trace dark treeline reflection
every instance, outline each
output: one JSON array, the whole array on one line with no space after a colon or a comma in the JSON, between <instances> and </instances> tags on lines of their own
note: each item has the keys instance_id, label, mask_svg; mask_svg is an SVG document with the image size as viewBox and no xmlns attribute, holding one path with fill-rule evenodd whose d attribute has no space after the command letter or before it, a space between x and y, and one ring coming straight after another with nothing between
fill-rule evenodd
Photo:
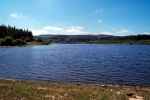
<instances>
[{"instance_id":1,"label":"dark treeline reflection","mask_svg":"<svg viewBox=\"0 0 150 100\"><path fill-rule=\"evenodd\" d=\"M3 45L7 46L11 45L9 46L16 45L23 45L32 40L33 38L32 32L28 30L23 29L19 29L15 27L10 26L0 25L0 45L2 45L3 47Z\"/></svg>"}]
</instances>

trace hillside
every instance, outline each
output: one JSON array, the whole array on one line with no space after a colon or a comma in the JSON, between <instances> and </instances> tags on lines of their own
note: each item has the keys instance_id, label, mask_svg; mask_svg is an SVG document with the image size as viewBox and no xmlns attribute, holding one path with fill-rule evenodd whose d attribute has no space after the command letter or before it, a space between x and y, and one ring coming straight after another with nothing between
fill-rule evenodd
<instances>
[{"instance_id":1,"label":"hillside","mask_svg":"<svg viewBox=\"0 0 150 100\"><path fill-rule=\"evenodd\" d=\"M103 44L118 43L122 43L135 44L133 43L138 44L150 44L150 35L136 35L124 36L120 36L104 35L42 35L35 37L42 40L47 40L52 43L92 43Z\"/></svg>"}]
</instances>

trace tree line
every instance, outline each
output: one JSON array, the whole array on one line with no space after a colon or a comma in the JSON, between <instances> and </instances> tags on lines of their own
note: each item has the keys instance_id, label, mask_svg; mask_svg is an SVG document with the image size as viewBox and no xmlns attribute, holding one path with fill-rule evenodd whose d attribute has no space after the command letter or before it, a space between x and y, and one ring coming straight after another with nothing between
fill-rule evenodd
<instances>
[{"instance_id":1,"label":"tree line","mask_svg":"<svg viewBox=\"0 0 150 100\"><path fill-rule=\"evenodd\" d=\"M15 27L10 26L0 25L0 45L4 45L8 46L11 45L9 46L14 45L23 45L30 41L32 41L33 37L32 32L28 30L23 29L19 29Z\"/></svg>"}]
</instances>

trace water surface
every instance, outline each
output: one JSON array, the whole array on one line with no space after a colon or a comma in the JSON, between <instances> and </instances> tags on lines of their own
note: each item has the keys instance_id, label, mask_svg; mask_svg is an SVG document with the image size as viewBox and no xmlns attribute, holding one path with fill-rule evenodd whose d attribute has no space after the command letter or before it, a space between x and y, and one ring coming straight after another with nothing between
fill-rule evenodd
<instances>
[{"instance_id":1,"label":"water surface","mask_svg":"<svg viewBox=\"0 0 150 100\"><path fill-rule=\"evenodd\" d=\"M33 80L45 80L63 82L72 82L93 83L98 83L103 84L101 83L116 84L128 84L135 85L133 84L142 85L150 85L150 45L113 45L81 44L51 44L53 45L43 46L20 47L0 48L0 78L10 78L14 79Z\"/></svg>"}]
</instances>

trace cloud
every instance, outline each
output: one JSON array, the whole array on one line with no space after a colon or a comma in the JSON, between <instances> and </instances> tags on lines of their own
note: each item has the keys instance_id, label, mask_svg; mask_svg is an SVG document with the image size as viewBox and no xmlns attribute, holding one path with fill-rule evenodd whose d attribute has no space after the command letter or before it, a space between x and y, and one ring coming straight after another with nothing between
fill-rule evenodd
<instances>
[{"instance_id":1,"label":"cloud","mask_svg":"<svg viewBox=\"0 0 150 100\"><path fill-rule=\"evenodd\" d=\"M150 32L144 32L141 34L150 35Z\"/></svg>"},{"instance_id":2,"label":"cloud","mask_svg":"<svg viewBox=\"0 0 150 100\"><path fill-rule=\"evenodd\" d=\"M45 26L39 29L32 29L33 34L36 35L42 35L51 34L56 35L54 34L65 35L80 35L89 34L90 32L85 31L85 28L81 26L71 26L65 27L51 26Z\"/></svg>"},{"instance_id":3,"label":"cloud","mask_svg":"<svg viewBox=\"0 0 150 100\"><path fill-rule=\"evenodd\" d=\"M105 32L101 32L100 34L107 35L113 35L114 33L115 32L111 32L103 31Z\"/></svg>"},{"instance_id":4,"label":"cloud","mask_svg":"<svg viewBox=\"0 0 150 100\"><path fill-rule=\"evenodd\" d=\"M121 36L134 35L144 34L145 35L150 35L150 32L134 32L124 28L125 29L121 29L113 33L113 35Z\"/></svg>"},{"instance_id":5,"label":"cloud","mask_svg":"<svg viewBox=\"0 0 150 100\"><path fill-rule=\"evenodd\" d=\"M84 31L84 27L78 26L70 26L72 27L68 27L64 29L64 32L69 33L81 33L79 34L83 33L82 34L87 32Z\"/></svg>"},{"instance_id":6,"label":"cloud","mask_svg":"<svg viewBox=\"0 0 150 100\"><path fill-rule=\"evenodd\" d=\"M134 32L132 32L127 29L123 28L124 29L119 29L112 31L107 31L99 32L100 34L109 35L120 36L124 36L133 34L137 34Z\"/></svg>"},{"instance_id":7,"label":"cloud","mask_svg":"<svg viewBox=\"0 0 150 100\"><path fill-rule=\"evenodd\" d=\"M45 26L41 28L32 29L33 34L36 35L49 35L47 34L56 35L97 35L101 34L106 35L116 35L120 36L125 35L130 32L126 29L123 29L117 30L113 32L109 31L95 32L93 32L87 31L85 27L81 26L70 26L64 27L56 26L52 26L48 25L50 26Z\"/></svg>"},{"instance_id":8,"label":"cloud","mask_svg":"<svg viewBox=\"0 0 150 100\"><path fill-rule=\"evenodd\" d=\"M9 13L7 20L5 23L10 25L15 26L19 28L27 29L31 29L33 25L37 25L41 23L40 22L31 16L27 15L24 15L26 14L19 12L21 13L17 12L11 12L13 13Z\"/></svg>"},{"instance_id":9,"label":"cloud","mask_svg":"<svg viewBox=\"0 0 150 100\"><path fill-rule=\"evenodd\" d=\"M47 26L43 27L44 30L48 30L57 31L62 31L63 29L64 28L53 26Z\"/></svg>"},{"instance_id":10,"label":"cloud","mask_svg":"<svg viewBox=\"0 0 150 100\"><path fill-rule=\"evenodd\" d=\"M24 19L28 17L26 16L21 13L11 13L10 16L11 18L16 19Z\"/></svg>"},{"instance_id":11,"label":"cloud","mask_svg":"<svg viewBox=\"0 0 150 100\"><path fill-rule=\"evenodd\" d=\"M32 29L33 34L36 35L49 35L47 34L56 35L96 35L100 34L107 35L118 35L116 36L130 35L131 33L130 31L124 28L125 29L120 29L113 31L109 31L93 32L87 31L87 29L85 27L81 26L68 26L64 27L60 26L52 26L48 25L50 26L45 26L40 28L36 28Z\"/></svg>"},{"instance_id":12,"label":"cloud","mask_svg":"<svg viewBox=\"0 0 150 100\"><path fill-rule=\"evenodd\" d=\"M125 29L121 29L116 32L117 33L129 33L129 30Z\"/></svg>"}]
</instances>

